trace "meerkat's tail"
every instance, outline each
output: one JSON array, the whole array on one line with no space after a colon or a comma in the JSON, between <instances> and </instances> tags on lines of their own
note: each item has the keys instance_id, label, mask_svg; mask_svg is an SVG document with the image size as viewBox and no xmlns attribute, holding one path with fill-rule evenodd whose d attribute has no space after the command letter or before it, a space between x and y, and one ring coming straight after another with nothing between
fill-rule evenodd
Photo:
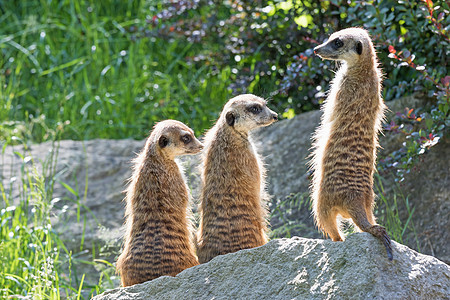
<instances>
[{"instance_id":1,"label":"meerkat's tail","mask_svg":"<svg viewBox=\"0 0 450 300\"><path fill-rule=\"evenodd\" d=\"M384 227L376 224L371 224L368 219L367 213L365 209L364 208L348 211L353 221L362 231L370 233L381 241L385 247L387 252L388 259L391 261L393 260L393 256L390 237L388 235ZM374 220L372 212L367 212L370 214L369 219ZM375 223L374 221L371 223Z\"/></svg>"}]
</instances>

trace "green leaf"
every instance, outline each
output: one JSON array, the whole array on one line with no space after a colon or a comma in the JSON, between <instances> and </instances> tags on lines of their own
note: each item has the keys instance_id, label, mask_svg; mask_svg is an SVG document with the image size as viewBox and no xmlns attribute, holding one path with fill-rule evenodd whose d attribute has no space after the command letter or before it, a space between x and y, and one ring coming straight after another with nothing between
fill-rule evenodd
<instances>
[{"instance_id":1,"label":"green leaf","mask_svg":"<svg viewBox=\"0 0 450 300\"><path fill-rule=\"evenodd\" d=\"M80 57L69 62L62 64L58 66L41 72L40 75L40 76L44 76L57 71L64 69L79 63L81 64L84 62L85 58L86 57Z\"/></svg>"},{"instance_id":2,"label":"green leaf","mask_svg":"<svg viewBox=\"0 0 450 300\"><path fill-rule=\"evenodd\" d=\"M61 181L57 181L71 193L75 196L77 197L79 196L78 193L79 192L77 192L71 187L67 184Z\"/></svg>"}]
</instances>

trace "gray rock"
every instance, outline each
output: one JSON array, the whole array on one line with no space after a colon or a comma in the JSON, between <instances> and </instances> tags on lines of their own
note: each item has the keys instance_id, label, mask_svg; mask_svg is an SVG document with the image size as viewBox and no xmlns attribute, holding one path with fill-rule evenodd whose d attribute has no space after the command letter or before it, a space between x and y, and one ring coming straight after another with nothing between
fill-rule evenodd
<instances>
[{"instance_id":1,"label":"gray rock","mask_svg":"<svg viewBox=\"0 0 450 300\"><path fill-rule=\"evenodd\" d=\"M345 242L333 242L326 240L298 238L272 240L264 246L217 257L208 263L185 270L175 277L161 277L145 283L125 288L118 288L96 296L95 300L138 299L236 299L448 299L450 294L450 267L434 257L420 254L398 243L393 243L395 259L391 262L387 260L385 250L379 241L366 232L350 235Z\"/></svg>"},{"instance_id":2,"label":"gray rock","mask_svg":"<svg viewBox=\"0 0 450 300\"><path fill-rule=\"evenodd\" d=\"M312 136L321 116L321 111L313 111L298 115L290 120L285 120L255 132L254 140L263 156L267 167L268 192L273 196L270 208L272 215L270 223L273 231L272 237L288 237L296 235L305 237L318 238L322 237L315 227L311 214L309 194L308 163ZM415 231L409 228L403 238L404 244L423 253L432 255L450 264L450 181L450 140L444 139L426 154L422 156L421 161L416 164L412 172L406 175L404 181L398 184L390 173L382 174L384 190L387 197L392 204L395 194L398 194L397 200L400 217L404 226L408 217L405 200L407 199L411 209L414 209L411 221L415 226ZM389 108L387 115L389 121L397 112L404 112L405 107L412 108L419 108L430 104L425 99L411 96L386 103ZM394 150L399 149L406 140L404 135L387 132L380 137L381 150L379 154L380 159L384 157ZM384 209L379 200L374 214L381 214ZM401 198L402 193L405 199Z\"/></svg>"},{"instance_id":3,"label":"gray rock","mask_svg":"<svg viewBox=\"0 0 450 300\"><path fill-rule=\"evenodd\" d=\"M311 144L311 138L320 120L321 111L314 111L299 115L290 120L281 121L267 128L260 129L253 134L253 139L257 148L262 155L267 168L268 191L272 198L270 209L272 216L270 224L273 231L273 237L289 237L295 235L306 237L321 237L314 224L310 209L309 188L310 184L308 166ZM284 229L280 233L279 229Z\"/></svg>"},{"instance_id":4,"label":"gray rock","mask_svg":"<svg viewBox=\"0 0 450 300\"><path fill-rule=\"evenodd\" d=\"M62 141L54 145L49 142L41 144L31 145L25 150L20 146L8 146L1 157L0 178L7 192L12 189L13 199L19 199L20 170L22 165L31 167L30 162L24 163L20 157L14 154L15 151L33 157L37 167L49 171L46 159L56 152L51 150L56 146L59 150L54 174L56 179L53 197L62 199L52 209L52 222L55 230L59 232L67 247L79 259L90 260L95 247L96 258L114 262L121 246L121 241L124 210L123 195L127 180L131 174L131 161L144 145L144 141L127 140ZM256 131L253 135L253 139L264 159L267 171L268 191L272 195L271 212L271 220L272 238L298 236L313 238L322 237L315 227L311 215L309 199L308 160L311 136L319 121L321 113L317 110L299 115L290 120L283 120L269 127ZM411 206L415 208L412 221L416 225L417 243L414 236L403 241L406 245L423 253L432 255L446 262L450 262L450 218L449 199L450 141L443 140L423 157L425 161L418 164L416 171L407 175L401 187L405 192ZM198 156L187 156L182 159L188 184L192 191L195 211L200 187L200 181L198 169ZM423 100L410 97L388 103L392 111L390 116L397 111L402 111L406 105L411 108L423 106ZM400 135L387 134L379 139L386 153L399 147L405 138ZM98 270L87 264L87 268L78 270L80 274L87 273L86 284L96 284L98 280ZM392 196L397 184L387 176L384 185L386 193ZM404 223L407 216L403 208L399 213ZM73 192L66 188L62 183L69 185ZM16 181L10 183L12 177L18 177ZM78 221L78 208L81 217Z\"/></svg>"}]
</instances>

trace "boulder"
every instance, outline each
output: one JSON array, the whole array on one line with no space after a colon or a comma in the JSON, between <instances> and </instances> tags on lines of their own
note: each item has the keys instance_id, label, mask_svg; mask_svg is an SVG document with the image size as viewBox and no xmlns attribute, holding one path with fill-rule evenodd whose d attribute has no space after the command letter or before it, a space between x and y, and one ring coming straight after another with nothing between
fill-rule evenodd
<instances>
[{"instance_id":1,"label":"boulder","mask_svg":"<svg viewBox=\"0 0 450 300\"><path fill-rule=\"evenodd\" d=\"M309 193L309 178L308 165L311 143L311 137L320 120L321 111L312 111L295 116L293 119L280 121L272 126L258 130L254 135L254 140L265 161L267 168L268 191L272 196L272 202L270 206L272 237L284 237L297 236L317 238L323 237L315 227L311 212ZM397 206L402 225L407 224L408 216L406 205L413 211L411 221L413 225L406 230L402 242L408 246L423 253L432 255L450 264L450 190L449 180L450 160L450 140L444 138L427 153L423 155L411 173L405 175L403 182L397 183L389 172L381 174L385 196L391 204L397 196ZM398 112L404 112L405 107L418 108L429 105L428 100L414 96L410 96L388 102L387 120L389 120ZM380 138L381 148L378 155L380 159L400 148L405 141L405 135L386 132ZM376 217L382 214L385 209L378 199L375 213ZM379 189L374 191L379 194Z\"/></svg>"},{"instance_id":2,"label":"boulder","mask_svg":"<svg viewBox=\"0 0 450 300\"><path fill-rule=\"evenodd\" d=\"M54 207L52 213L52 221L55 230L59 232L67 247L78 259L92 260L91 253L96 252L96 258L114 262L120 250L124 212L123 193L127 180L131 174L131 161L144 145L144 141L127 140L114 140L64 141L28 145L26 150L21 146L9 146L5 148L0 166L0 177L7 193L12 189L13 199L19 199L20 170L22 165L31 167L31 160L24 160L14 153L18 152L33 158L37 167L43 169L50 176L49 159L57 153L56 164L53 172L57 181L54 186ZM315 227L311 214L309 198L309 174L307 165L311 144L311 137L320 119L321 111L313 111L298 115L292 119L280 121L269 127L258 130L252 136L259 152L263 156L267 171L267 188L272 197L270 205L272 238L299 236L313 238L322 237ZM444 139L427 154L423 156L424 162L419 163L417 170L407 175L401 187L408 199L410 206L415 209L411 220L415 227L415 233L410 230L405 234L413 236L402 241L410 247L423 253L432 255L448 263L450 262L450 221L448 173L450 169L450 141ZM199 156L184 156L181 161L194 199L193 209L196 210L200 186L198 166ZM402 111L406 105L411 108L423 106L423 101L414 97L410 97L387 103L392 111ZM386 153L399 147L404 141L404 137L388 133L380 138L380 142ZM87 273L86 284L97 283L99 274L92 266L86 264L86 269L77 270L79 274ZM384 188L388 196L392 197L397 188L395 181L386 177ZM404 209L399 212L403 222L408 219Z\"/></svg>"},{"instance_id":3,"label":"boulder","mask_svg":"<svg viewBox=\"0 0 450 300\"><path fill-rule=\"evenodd\" d=\"M111 290L92 298L96 300L139 299L312 299L449 299L450 291L450 267L436 258L418 253L393 241L394 261L387 261L385 249L379 241L366 232L350 235L344 242L296 237L289 239L276 239L263 246L217 257L205 264L193 267L182 272L175 277L164 276L151 281L129 287Z\"/></svg>"}]
</instances>

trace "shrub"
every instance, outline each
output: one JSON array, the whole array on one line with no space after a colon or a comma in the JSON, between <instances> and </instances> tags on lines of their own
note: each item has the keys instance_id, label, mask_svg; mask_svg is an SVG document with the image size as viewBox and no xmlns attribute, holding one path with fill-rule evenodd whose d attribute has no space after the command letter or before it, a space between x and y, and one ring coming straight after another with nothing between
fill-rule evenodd
<instances>
[{"instance_id":1,"label":"shrub","mask_svg":"<svg viewBox=\"0 0 450 300\"><path fill-rule=\"evenodd\" d=\"M0 131L3 136L18 134L39 141L48 139L46 130L67 123L63 138L81 139L99 137L107 138L144 137L153 122L166 118L176 118L189 124L199 133L211 125L229 95L250 92L272 99L271 105L286 117L292 117L297 113L317 108L323 100L333 75L334 63L316 58L311 49L335 31L349 26L362 26L371 32L385 75L383 97L388 100L416 92L421 92L435 98L439 95L434 83L423 79L423 71L437 83L447 75L449 7L446 1L347 1L342 0L326 1L256 1L238 0L228 1L184 0L159 2L135 1L130 4L122 2L111 5L83 2L73 6L70 1L63 1L59 4L10 2L1 4L2 18L8 25L1 28L2 42L0 48L5 59L0 66L0 81L3 87L1 120ZM399 61L390 53L393 48L399 53L419 67L419 71L409 67L408 61Z\"/></svg>"},{"instance_id":2,"label":"shrub","mask_svg":"<svg viewBox=\"0 0 450 300\"><path fill-rule=\"evenodd\" d=\"M286 117L292 117L296 113L316 108L325 98L332 76L333 62L316 59L311 49L333 32L346 27L359 26L366 28L372 35L385 76L383 96L387 101L413 93L419 93L431 99L434 104L426 108L411 108L421 114L417 119L409 107L406 118L400 118L387 126L386 130L401 128L407 139L406 145L392 154L383 167L393 167L395 162L398 180L410 169L416 157L435 144L448 133L449 119L449 89L450 77L447 73L447 57L449 53L449 4L443 1L361 1L249 1L240 0L226 2L197 1L194 5L180 4L184 9L177 15L170 12L174 10L172 4L166 4L160 13L153 16L150 30L160 37L168 39L180 38L203 46L201 51L192 59L198 66L211 65L218 69L226 65L232 69L230 87L234 94L249 92L259 94L273 99L272 105ZM424 125L417 127L408 126L412 119Z\"/></svg>"}]
</instances>

